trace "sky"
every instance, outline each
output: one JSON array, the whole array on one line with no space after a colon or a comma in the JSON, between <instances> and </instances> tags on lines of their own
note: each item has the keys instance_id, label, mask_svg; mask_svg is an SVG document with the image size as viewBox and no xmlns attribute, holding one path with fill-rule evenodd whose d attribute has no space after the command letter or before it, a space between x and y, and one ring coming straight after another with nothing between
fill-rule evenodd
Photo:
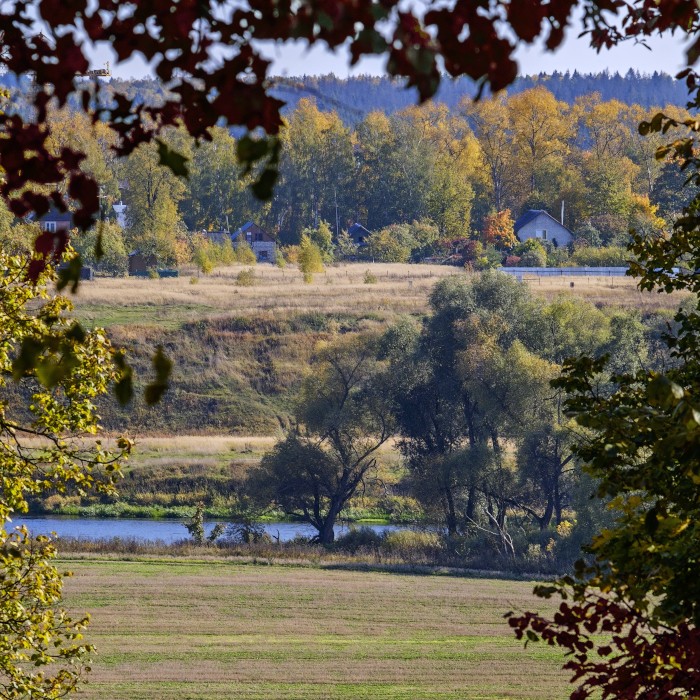
<instances>
[{"instance_id":1,"label":"sky","mask_svg":"<svg viewBox=\"0 0 700 700\"><path fill-rule=\"evenodd\" d=\"M579 39L575 31L569 30L562 46L554 54L544 50L541 45L520 49L517 54L521 76L543 72L550 73L556 70L561 72L577 70L582 73L595 73L607 70L624 74L631 68L642 73L664 72L674 75L685 66L685 46L678 37L668 36L650 41L649 48L630 42L598 54L588 46L587 38ZM365 58L356 67L350 68L347 50L340 50L334 54L318 46L309 51L304 41L280 46L266 41L262 46L264 54L274 60L271 74L286 76L316 75L334 73L341 77L360 74L384 75L384 58L377 57ZM103 47L94 53L92 63L98 67L111 58L112 75L122 78L141 77L149 73L148 68L142 59L136 58L124 64L114 65L109 49Z\"/></svg>"}]
</instances>

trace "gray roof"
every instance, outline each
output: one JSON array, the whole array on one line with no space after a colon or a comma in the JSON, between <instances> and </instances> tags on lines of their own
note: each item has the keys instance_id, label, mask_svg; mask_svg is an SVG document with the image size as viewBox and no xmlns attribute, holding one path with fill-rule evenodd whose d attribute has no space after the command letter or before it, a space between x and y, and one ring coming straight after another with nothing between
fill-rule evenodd
<instances>
[{"instance_id":1,"label":"gray roof","mask_svg":"<svg viewBox=\"0 0 700 700\"><path fill-rule=\"evenodd\" d=\"M516 233L524 226L536 218L541 215L545 215L545 216L564 228L571 233L569 229L549 214L546 210L530 209L522 214L514 223L514 232Z\"/></svg>"},{"instance_id":2,"label":"gray roof","mask_svg":"<svg viewBox=\"0 0 700 700\"><path fill-rule=\"evenodd\" d=\"M368 236L372 233L362 225L358 223L354 223L348 230L348 233L352 236Z\"/></svg>"},{"instance_id":3,"label":"gray roof","mask_svg":"<svg viewBox=\"0 0 700 700\"><path fill-rule=\"evenodd\" d=\"M61 212L54 208L52 208L45 214L39 218L39 221L46 222L46 221L67 222L72 222L72 213L69 211Z\"/></svg>"}]
</instances>

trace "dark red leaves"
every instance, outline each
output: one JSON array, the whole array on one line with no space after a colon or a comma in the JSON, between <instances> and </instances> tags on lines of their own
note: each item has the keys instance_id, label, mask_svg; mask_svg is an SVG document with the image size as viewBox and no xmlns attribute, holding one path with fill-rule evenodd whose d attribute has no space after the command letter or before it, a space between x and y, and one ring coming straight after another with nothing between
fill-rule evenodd
<instances>
[{"instance_id":1,"label":"dark red leaves","mask_svg":"<svg viewBox=\"0 0 700 700\"><path fill-rule=\"evenodd\" d=\"M648 618L629 604L621 605L604 597L593 588L578 591L576 604L562 604L552 620L531 612L509 616L508 623L513 628L517 639L527 638L530 629L550 644L556 644L569 656L564 668L572 672L572 682L580 683L570 696L571 700L585 700L592 697L621 700L655 700L668 697L688 697L700 687L700 631L684 622L675 628L653 629ZM595 649L595 657L589 653ZM600 637L601 631L608 632Z\"/></svg>"},{"instance_id":2,"label":"dark red leaves","mask_svg":"<svg viewBox=\"0 0 700 700\"><path fill-rule=\"evenodd\" d=\"M97 183L91 177L79 172L72 174L70 181L68 192L71 198L77 202L81 202L81 207L73 213L73 218L74 222L78 228L85 230L94 224L95 220L95 215L99 208L99 191Z\"/></svg>"},{"instance_id":3,"label":"dark red leaves","mask_svg":"<svg viewBox=\"0 0 700 700\"><path fill-rule=\"evenodd\" d=\"M528 43L533 41L540 34L543 20L548 11L548 6L536 0L517 0L507 5L507 13L508 19L512 27L514 27L519 37Z\"/></svg>"},{"instance_id":4,"label":"dark red leaves","mask_svg":"<svg viewBox=\"0 0 700 700\"><path fill-rule=\"evenodd\" d=\"M53 233L45 231L38 236L34 243L34 254L27 268L27 278L31 281L35 283L50 261L59 262L61 259L67 247L69 240L68 232L62 231Z\"/></svg>"}]
</instances>

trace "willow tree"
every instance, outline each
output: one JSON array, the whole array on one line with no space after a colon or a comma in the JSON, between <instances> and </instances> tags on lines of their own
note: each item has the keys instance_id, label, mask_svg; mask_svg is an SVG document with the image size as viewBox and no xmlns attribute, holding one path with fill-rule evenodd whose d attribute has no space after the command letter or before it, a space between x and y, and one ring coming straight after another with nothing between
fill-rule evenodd
<instances>
[{"instance_id":1,"label":"willow tree","mask_svg":"<svg viewBox=\"0 0 700 700\"><path fill-rule=\"evenodd\" d=\"M252 472L248 484L251 494L259 501L266 501L312 525L318 532L316 540L324 545L334 541L334 526L339 516L350 500L374 473L378 449L393 435L393 421L387 392L384 362L377 360L376 338L361 337L341 340L320 348L305 379L294 415L296 420L296 427L264 457L259 468Z\"/></svg>"}]
</instances>

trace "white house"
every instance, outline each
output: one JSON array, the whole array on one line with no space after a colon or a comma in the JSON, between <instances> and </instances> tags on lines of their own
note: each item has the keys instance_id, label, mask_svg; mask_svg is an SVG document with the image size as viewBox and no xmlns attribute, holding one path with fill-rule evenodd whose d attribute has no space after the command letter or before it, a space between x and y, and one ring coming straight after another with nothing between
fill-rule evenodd
<instances>
[{"instance_id":1,"label":"white house","mask_svg":"<svg viewBox=\"0 0 700 700\"><path fill-rule=\"evenodd\" d=\"M556 247L568 245L573 239L573 235L571 231L544 210L537 210L531 209L522 214L514 224L514 233L520 242L533 238L550 243Z\"/></svg>"}]
</instances>

